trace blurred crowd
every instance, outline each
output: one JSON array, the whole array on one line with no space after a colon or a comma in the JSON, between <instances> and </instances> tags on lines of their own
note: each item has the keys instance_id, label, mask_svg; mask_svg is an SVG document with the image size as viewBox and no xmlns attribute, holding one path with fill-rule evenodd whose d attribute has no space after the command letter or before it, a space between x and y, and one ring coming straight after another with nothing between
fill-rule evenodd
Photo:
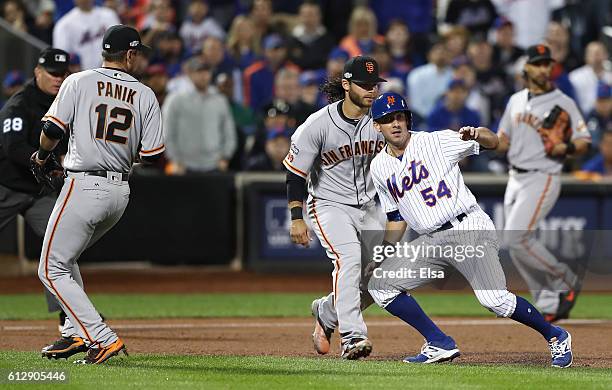
<instances>
[{"instance_id":1,"label":"blurred crowd","mask_svg":"<svg viewBox=\"0 0 612 390\"><path fill-rule=\"evenodd\" d=\"M100 66L101 37L108 26L122 22L140 29L144 42L154 48L149 67L141 80L155 92L163 111L169 162L165 170L170 174L232 170L283 171L281 162L289 149L291 133L311 114L328 103L319 89L324 80L341 76L344 61L355 55L370 55L380 64L381 76L389 81L380 85L380 92L393 91L406 95L414 114L413 129L428 131L472 125L496 129L509 96L523 87L524 48L542 42L550 46L555 62L552 78L555 85L578 103L593 137L593 148L585 160L569 162L567 170L586 170L612 175L612 67L607 46L610 41L612 3L608 0L370 0L105 0L2 0L1 16L14 27L71 53L71 72ZM504 158L485 155L466 162L463 170L504 172ZM24 75L15 70L4 76L3 97L9 96L24 83Z\"/></svg>"}]
</instances>

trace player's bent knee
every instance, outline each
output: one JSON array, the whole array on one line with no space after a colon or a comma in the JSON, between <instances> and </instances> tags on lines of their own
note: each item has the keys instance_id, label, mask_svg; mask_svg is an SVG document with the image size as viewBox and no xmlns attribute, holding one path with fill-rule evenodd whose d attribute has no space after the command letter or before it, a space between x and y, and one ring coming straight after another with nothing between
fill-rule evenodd
<instances>
[{"instance_id":1,"label":"player's bent knee","mask_svg":"<svg viewBox=\"0 0 612 390\"><path fill-rule=\"evenodd\" d=\"M516 296L512 293L506 290L485 290L476 294L480 304L488 310L495 314L498 317L508 317L513 313L516 306Z\"/></svg>"}]
</instances>

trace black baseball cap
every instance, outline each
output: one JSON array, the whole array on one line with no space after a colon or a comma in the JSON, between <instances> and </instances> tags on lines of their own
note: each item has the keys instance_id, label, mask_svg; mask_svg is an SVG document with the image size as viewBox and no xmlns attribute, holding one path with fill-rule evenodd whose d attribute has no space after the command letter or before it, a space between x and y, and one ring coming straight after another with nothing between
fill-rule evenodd
<instances>
[{"instance_id":1,"label":"black baseball cap","mask_svg":"<svg viewBox=\"0 0 612 390\"><path fill-rule=\"evenodd\" d=\"M377 62L372 57L364 56L357 56L350 59L345 63L342 77L350 81L365 83L375 83L384 82L388 81L379 76L379 68Z\"/></svg>"},{"instance_id":2,"label":"black baseball cap","mask_svg":"<svg viewBox=\"0 0 612 390\"><path fill-rule=\"evenodd\" d=\"M102 46L103 50L109 53L113 53L130 50L140 50L147 54L151 51L151 48L143 44L142 43L140 35L136 29L122 24L109 27L106 31L103 38L103 44Z\"/></svg>"},{"instance_id":3,"label":"black baseball cap","mask_svg":"<svg viewBox=\"0 0 612 390\"><path fill-rule=\"evenodd\" d=\"M533 45L527 48L526 55L527 53L527 63L531 64L543 60L554 61L551 55L550 49L547 45L539 44L537 45Z\"/></svg>"},{"instance_id":4,"label":"black baseball cap","mask_svg":"<svg viewBox=\"0 0 612 390\"><path fill-rule=\"evenodd\" d=\"M38 64L44 68L50 73L58 73L64 74L68 72L68 68L70 60L70 55L66 52L60 49L54 48L49 47L44 49L39 55Z\"/></svg>"}]
</instances>

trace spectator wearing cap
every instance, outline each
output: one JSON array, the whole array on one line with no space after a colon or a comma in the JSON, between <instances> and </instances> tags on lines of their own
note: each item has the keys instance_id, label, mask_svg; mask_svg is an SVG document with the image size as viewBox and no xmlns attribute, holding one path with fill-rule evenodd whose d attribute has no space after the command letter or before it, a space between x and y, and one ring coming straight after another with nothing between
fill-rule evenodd
<instances>
[{"instance_id":1,"label":"spectator wearing cap","mask_svg":"<svg viewBox=\"0 0 612 390\"><path fill-rule=\"evenodd\" d=\"M305 0L299 8L298 23L293 29L291 33L291 37L288 44L289 48L289 58L302 69L320 69L325 67L325 58L334 46L333 38L328 34L326 28L322 25L321 10L318 2L311 0Z\"/></svg>"},{"instance_id":2,"label":"spectator wearing cap","mask_svg":"<svg viewBox=\"0 0 612 390\"><path fill-rule=\"evenodd\" d=\"M261 37L256 34L253 22L250 18L242 15L237 15L232 22L229 32L226 46L229 54L233 60L238 66L240 70L244 71L249 66L255 62L261 54L261 47L260 43Z\"/></svg>"},{"instance_id":3,"label":"spectator wearing cap","mask_svg":"<svg viewBox=\"0 0 612 390\"><path fill-rule=\"evenodd\" d=\"M454 0L449 3L446 13L445 22L452 25L459 25L468 29L472 35L478 35L484 38L496 18L497 14L495 7L490 0Z\"/></svg>"},{"instance_id":4,"label":"spectator wearing cap","mask_svg":"<svg viewBox=\"0 0 612 390\"><path fill-rule=\"evenodd\" d=\"M593 110L587 115L586 120L587 125L592 137L592 147L596 150L602 138L602 134L607 131L612 131L612 86L601 81L598 83L597 94L597 98Z\"/></svg>"},{"instance_id":5,"label":"spectator wearing cap","mask_svg":"<svg viewBox=\"0 0 612 390\"><path fill-rule=\"evenodd\" d=\"M248 152L249 158L260 155L266 152L266 144L270 133L286 132L290 138L295 129L296 123L291 107L288 103L282 100L276 99L270 103L263 107L263 112L262 119L259 126L256 131L252 146Z\"/></svg>"},{"instance_id":6,"label":"spectator wearing cap","mask_svg":"<svg viewBox=\"0 0 612 390\"><path fill-rule=\"evenodd\" d=\"M604 43L595 41L588 44L585 51L585 65L570 72L569 77L577 93L577 101L583 113L589 113L593 109L596 98L598 81L601 81L612 86L612 65L609 59L609 54Z\"/></svg>"},{"instance_id":7,"label":"spectator wearing cap","mask_svg":"<svg viewBox=\"0 0 612 390\"><path fill-rule=\"evenodd\" d=\"M612 130L607 130L602 133L600 142L598 147L599 153L583 164L582 171L588 173L595 174L589 178L597 180L603 177L608 178L612 178Z\"/></svg>"},{"instance_id":8,"label":"spectator wearing cap","mask_svg":"<svg viewBox=\"0 0 612 390\"><path fill-rule=\"evenodd\" d=\"M279 128L269 128L267 131L265 145L265 152L254 155L248 159L245 165L245 169L249 171L284 172L285 170L284 166L282 162L289 151L290 143L290 134L287 129Z\"/></svg>"},{"instance_id":9,"label":"spectator wearing cap","mask_svg":"<svg viewBox=\"0 0 612 390\"><path fill-rule=\"evenodd\" d=\"M149 87L153 91L160 106L160 108L163 104L167 94L167 86L169 78L167 74L165 66L162 64L153 64L148 66L145 72L142 82Z\"/></svg>"},{"instance_id":10,"label":"spectator wearing cap","mask_svg":"<svg viewBox=\"0 0 612 390\"><path fill-rule=\"evenodd\" d=\"M14 70L7 73L3 81L2 86L2 98L0 101L0 109L4 104L6 99L10 98L10 97L23 87L25 80L24 76L22 72L18 70Z\"/></svg>"},{"instance_id":11,"label":"spectator wearing cap","mask_svg":"<svg viewBox=\"0 0 612 390\"><path fill-rule=\"evenodd\" d=\"M180 27L179 34L185 45L192 53L198 51L202 46L203 42L206 37L211 36L215 37L221 40L225 39L225 32L213 17L209 17L209 8L208 1L204 0L191 0L188 9L188 14L189 18L184 21Z\"/></svg>"},{"instance_id":12,"label":"spectator wearing cap","mask_svg":"<svg viewBox=\"0 0 612 390\"><path fill-rule=\"evenodd\" d=\"M466 55L452 60L451 66L453 70L452 75L453 79L458 79L463 80L469 92L466 101L466 107L479 113L479 115L483 124L490 123L490 99L480 90L476 77L476 72Z\"/></svg>"},{"instance_id":13,"label":"spectator wearing cap","mask_svg":"<svg viewBox=\"0 0 612 390\"><path fill-rule=\"evenodd\" d=\"M189 76L195 88L191 91L175 93L167 97L162 108L164 127L166 134L167 155L170 163L168 173L173 174L183 174L187 172L199 172L226 171L236 148L236 130L228 100L214 88L210 86L212 74L210 66L197 56L191 59L186 65Z\"/></svg>"},{"instance_id":14,"label":"spectator wearing cap","mask_svg":"<svg viewBox=\"0 0 612 390\"><path fill-rule=\"evenodd\" d=\"M75 53L80 56L82 69L91 69L99 67L102 59L100 53L102 46L102 38L107 28L120 23L119 19L115 12L109 8L94 6L94 0L75 0L75 7L69 12L56 22L53 32L53 46L71 53Z\"/></svg>"},{"instance_id":15,"label":"spectator wearing cap","mask_svg":"<svg viewBox=\"0 0 612 390\"><path fill-rule=\"evenodd\" d=\"M411 34L405 22L399 19L393 19L390 23L385 36L386 42L392 63L392 68L396 70L399 73L405 74L402 80L405 80L407 75L412 69L425 63L424 58L413 50L413 46L411 38Z\"/></svg>"},{"instance_id":16,"label":"spectator wearing cap","mask_svg":"<svg viewBox=\"0 0 612 390\"><path fill-rule=\"evenodd\" d=\"M443 42L436 42L431 47L428 54L428 63L418 67L410 72L407 79L408 93L412 110L422 117L428 117L437 101L445 92L452 77L452 72L449 63L449 59Z\"/></svg>"},{"instance_id":17,"label":"spectator wearing cap","mask_svg":"<svg viewBox=\"0 0 612 390\"><path fill-rule=\"evenodd\" d=\"M339 46L344 50L352 57L371 54L376 43L380 44L384 44L384 37L377 34L377 20L375 15L370 8L363 6L359 6L353 9L349 22L348 33L340 42Z\"/></svg>"},{"instance_id":18,"label":"spectator wearing cap","mask_svg":"<svg viewBox=\"0 0 612 390\"><path fill-rule=\"evenodd\" d=\"M329 54L327 58L326 68L327 78L330 79L337 78L341 77L345 63L350 58L348 53L339 47L335 47Z\"/></svg>"},{"instance_id":19,"label":"spectator wearing cap","mask_svg":"<svg viewBox=\"0 0 612 390\"><path fill-rule=\"evenodd\" d=\"M0 110L0 124L2 128L0 135L0 231L20 213L39 239L43 236L57 197L57 193L41 194L41 188L30 171L30 158L39 148L39 142L43 124L43 119L59 91L60 87L68 74L69 53L53 48L46 48L40 54L37 65L34 69L34 77L26 82L24 86L13 95ZM54 152L60 161L67 150L67 137L64 137ZM62 310L56 300L48 293L47 298L49 312ZM80 280L78 273L72 277Z\"/></svg>"},{"instance_id":20,"label":"spectator wearing cap","mask_svg":"<svg viewBox=\"0 0 612 390\"><path fill-rule=\"evenodd\" d=\"M470 109L466 106L466 102L469 91L465 82L460 79L453 79L448 83L448 87L443 99L440 100L427 119L428 127L430 131L435 131L445 129L450 129L457 130L463 126L470 126L477 127L481 125L480 117L476 111Z\"/></svg>"},{"instance_id":21,"label":"spectator wearing cap","mask_svg":"<svg viewBox=\"0 0 612 390\"><path fill-rule=\"evenodd\" d=\"M513 66L520 57L524 54L524 50L515 45L514 36L514 26L510 20L500 15L495 21L493 25L495 42L493 45L493 50L492 61L495 67L502 68L507 75L512 76Z\"/></svg>"},{"instance_id":22,"label":"spectator wearing cap","mask_svg":"<svg viewBox=\"0 0 612 390\"><path fill-rule=\"evenodd\" d=\"M258 112L265 105L271 101L274 95L274 79L276 74L280 69L287 68L292 68L299 71L298 67L287 59L287 45L285 40L278 34L271 34L264 39L264 59L254 63L245 70L243 76L243 102Z\"/></svg>"},{"instance_id":23,"label":"spectator wearing cap","mask_svg":"<svg viewBox=\"0 0 612 390\"><path fill-rule=\"evenodd\" d=\"M327 103L320 92L319 87L325 75L321 72L313 71L306 71L301 73L299 77L300 91L299 100L292 107L292 111L298 125L302 123L313 113L327 104Z\"/></svg>"}]
</instances>

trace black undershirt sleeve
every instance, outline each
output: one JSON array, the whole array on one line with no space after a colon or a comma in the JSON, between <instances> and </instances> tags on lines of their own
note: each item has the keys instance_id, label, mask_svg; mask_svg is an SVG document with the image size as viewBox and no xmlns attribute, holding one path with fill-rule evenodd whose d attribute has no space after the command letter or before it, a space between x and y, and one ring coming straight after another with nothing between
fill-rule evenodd
<instances>
[{"instance_id":1,"label":"black undershirt sleeve","mask_svg":"<svg viewBox=\"0 0 612 390\"><path fill-rule=\"evenodd\" d=\"M297 201L303 202L306 192L306 179L291 172L287 171L286 177L287 191L287 196L288 202Z\"/></svg>"}]
</instances>

